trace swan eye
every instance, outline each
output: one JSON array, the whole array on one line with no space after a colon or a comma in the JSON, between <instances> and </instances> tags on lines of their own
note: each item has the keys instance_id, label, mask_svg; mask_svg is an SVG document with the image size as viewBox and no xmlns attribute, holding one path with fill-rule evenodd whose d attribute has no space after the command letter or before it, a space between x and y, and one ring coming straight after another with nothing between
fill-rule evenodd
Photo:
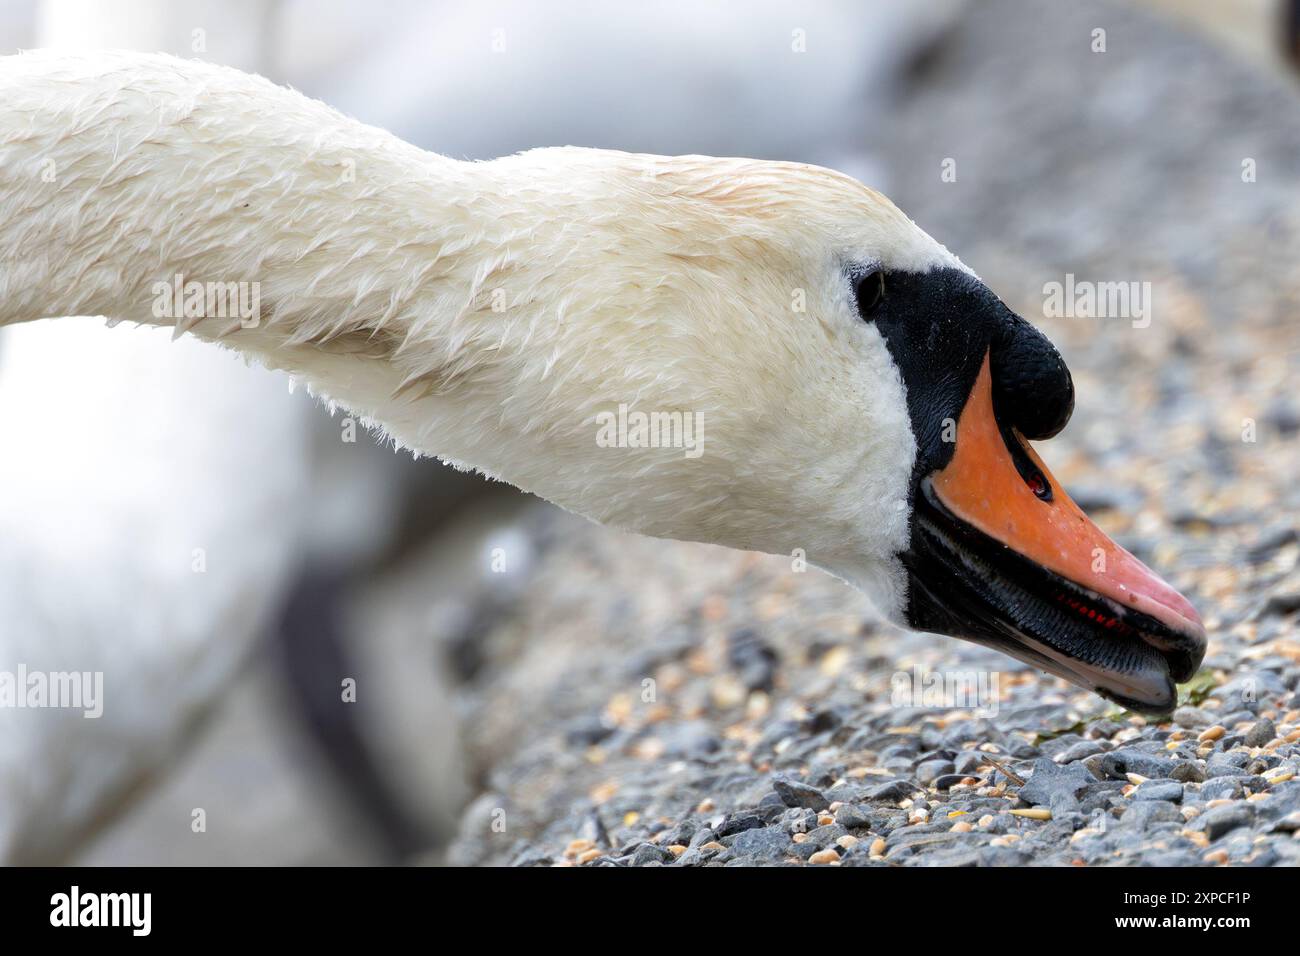
<instances>
[{"instance_id":1,"label":"swan eye","mask_svg":"<svg viewBox=\"0 0 1300 956\"><path fill-rule=\"evenodd\" d=\"M858 278L855 284L855 295L860 316L865 321L871 321L884 298L884 273L879 269L874 269Z\"/></svg>"}]
</instances>

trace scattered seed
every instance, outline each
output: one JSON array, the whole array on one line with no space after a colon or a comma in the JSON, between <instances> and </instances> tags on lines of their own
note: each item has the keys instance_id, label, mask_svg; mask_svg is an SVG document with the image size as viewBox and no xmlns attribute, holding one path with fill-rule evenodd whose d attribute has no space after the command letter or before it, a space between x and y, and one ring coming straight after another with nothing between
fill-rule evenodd
<instances>
[{"instance_id":1,"label":"scattered seed","mask_svg":"<svg viewBox=\"0 0 1300 956\"><path fill-rule=\"evenodd\" d=\"M594 841L587 839L575 839L566 846L563 854L567 857L574 857L589 850L595 846Z\"/></svg>"}]
</instances>

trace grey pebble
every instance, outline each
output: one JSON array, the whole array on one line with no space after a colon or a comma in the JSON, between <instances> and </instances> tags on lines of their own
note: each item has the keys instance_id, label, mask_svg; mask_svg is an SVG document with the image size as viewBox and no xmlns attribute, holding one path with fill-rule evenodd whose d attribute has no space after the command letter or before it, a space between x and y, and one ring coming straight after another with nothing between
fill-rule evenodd
<instances>
[{"instance_id":1,"label":"grey pebble","mask_svg":"<svg viewBox=\"0 0 1300 956\"><path fill-rule=\"evenodd\" d=\"M1216 840L1239 827L1250 827L1254 817L1250 804L1238 803L1213 808L1207 811L1194 821L1194 826L1198 829L1203 829L1210 840Z\"/></svg>"},{"instance_id":2,"label":"grey pebble","mask_svg":"<svg viewBox=\"0 0 1300 956\"><path fill-rule=\"evenodd\" d=\"M1127 831L1137 830L1143 832L1150 830L1156 823L1183 823L1183 817L1179 810L1170 802L1158 800L1134 801L1120 818L1120 826Z\"/></svg>"},{"instance_id":3,"label":"grey pebble","mask_svg":"<svg viewBox=\"0 0 1300 956\"><path fill-rule=\"evenodd\" d=\"M1189 760L1177 761L1169 774L1170 778L1183 783L1193 783L1205 781L1206 777L1202 769L1195 763Z\"/></svg>"},{"instance_id":4,"label":"grey pebble","mask_svg":"<svg viewBox=\"0 0 1300 956\"><path fill-rule=\"evenodd\" d=\"M1244 796L1243 788L1237 777L1220 777L1206 782L1201 786L1199 793L1204 801L1223 799L1235 800L1240 799Z\"/></svg>"},{"instance_id":5,"label":"grey pebble","mask_svg":"<svg viewBox=\"0 0 1300 956\"><path fill-rule=\"evenodd\" d=\"M823 810L829 806L829 802L820 790L806 784L786 778L778 777L773 780L773 788L786 807L807 808L815 810Z\"/></svg>"},{"instance_id":6,"label":"grey pebble","mask_svg":"<svg viewBox=\"0 0 1300 956\"><path fill-rule=\"evenodd\" d=\"M1151 800L1166 801L1174 803L1181 803L1184 792L1182 784L1175 782L1159 782L1151 781L1140 785L1132 794L1134 800Z\"/></svg>"},{"instance_id":7,"label":"grey pebble","mask_svg":"<svg viewBox=\"0 0 1300 956\"><path fill-rule=\"evenodd\" d=\"M1059 764L1067 764L1106 752L1108 748L1099 741L1091 740L1083 740L1073 744L1063 751L1055 755L1054 761Z\"/></svg>"},{"instance_id":8,"label":"grey pebble","mask_svg":"<svg viewBox=\"0 0 1300 956\"><path fill-rule=\"evenodd\" d=\"M1099 764L1106 775L1115 778L1123 778L1129 773L1135 773L1148 778L1170 778L1176 762L1169 758L1156 756L1129 748L1121 748L1103 756Z\"/></svg>"},{"instance_id":9,"label":"grey pebble","mask_svg":"<svg viewBox=\"0 0 1300 956\"><path fill-rule=\"evenodd\" d=\"M954 762L944 759L925 760L917 766L915 772L917 781L921 784L927 786L933 784L936 779L947 774L953 774L955 771Z\"/></svg>"},{"instance_id":10,"label":"grey pebble","mask_svg":"<svg viewBox=\"0 0 1300 956\"><path fill-rule=\"evenodd\" d=\"M834 817L836 823L847 830L869 827L872 820L860 809L852 803L844 803L835 810Z\"/></svg>"},{"instance_id":11,"label":"grey pebble","mask_svg":"<svg viewBox=\"0 0 1300 956\"><path fill-rule=\"evenodd\" d=\"M778 826L768 827L743 831L732 837L729 846L732 854L770 859L782 859L786 854L786 850L791 844L790 836Z\"/></svg>"},{"instance_id":12,"label":"grey pebble","mask_svg":"<svg viewBox=\"0 0 1300 956\"><path fill-rule=\"evenodd\" d=\"M1214 717L1199 708L1184 706L1176 709L1172 715L1174 723L1183 728L1196 729L1208 727L1215 723Z\"/></svg>"},{"instance_id":13,"label":"grey pebble","mask_svg":"<svg viewBox=\"0 0 1300 956\"><path fill-rule=\"evenodd\" d=\"M867 800L901 801L910 797L920 789L909 781L900 779L874 786L868 789L864 795Z\"/></svg>"},{"instance_id":14,"label":"grey pebble","mask_svg":"<svg viewBox=\"0 0 1300 956\"><path fill-rule=\"evenodd\" d=\"M1032 805L1056 807L1073 802L1076 796L1095 782L1095 778L1082 764L1074 763L1061 766L1046 758L1040 758L1035 761L1032 774L1019 792L1020 799Z\"/></svg>"},{"instance_id":15,"label":"grey pebble","mask_svg":"<svg viewBox=\"0 0 1300 956\"><path fill-rule=\"evenodd\" d=\"M1273 721L1267 718L1261 718L1246 734L1243 742L1245 746L1254 748L1261 747L1273 740L1276 735L1276 730Z\"/></svg>"},{"instance_id":16,"label":"grey pebble","mask_svg":"<svg viewBox=\"0 0 1300 956\"><path fill-rule=\"evenodd\" d=\"M765 826L765 821L755 813L742 813L728 816L714 829L718 839L751 829L755 829Z\"/></svg>"},{"instance_id":17,"label":"grey pebble","mask_svg":"<svg viewBox=\"0 0 1300 956\"><path fill-rule=\"evenodd\" d=\"M656 863L661 865L673 862L677 860L672 853L665 849L650 843L641 843L633 853L630 861L632 866L644 866Z\"/></svg>"},{"instance_id":18,"label":"grey pebble","mask_svg":"<svg viewBox=\"0 0 1300 956\"><path fill-rule=\"evenodd\" d=\"M717 833L710 828L704 827L695 831L688 845L689 848L698 848L709 842L713 842L717 840Z\"/></svg>"}]
</instances>

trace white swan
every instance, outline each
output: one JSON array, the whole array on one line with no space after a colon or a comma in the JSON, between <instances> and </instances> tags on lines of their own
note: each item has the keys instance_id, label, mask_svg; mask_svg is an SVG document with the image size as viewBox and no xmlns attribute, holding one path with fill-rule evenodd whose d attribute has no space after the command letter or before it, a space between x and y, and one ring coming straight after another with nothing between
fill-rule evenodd
<instances>
[{"instance_id":1,"label":"white swan","mask_svg":"<svg viewBox=\"0 0 1300 956\"><path fill-rule=\"evenodd\" d=\"M93 314L172 326L298 375L408 447L482 470L596 520L643 533L779 553L795 552L863 590L894 619L991 644L1137 708L1169 709L1175 680L1189 677L1204 653L1204 630L1188 602L1101 533L1064 494L1021 436L1046 438L1064 426L1074 400L1068 372L1046 339L1008 310L968 269L876 192L819 167L735 159L647 156L567 147L470 164L427 153L254 76L162 56L28 54L0 62L1 325L61 314ZM677 447L611 447L598 439L604 417L630 410L694 416L703 426L703 455ZM167 298L180 283L248 284L261 306L256 321L214 316L215 302L178 319ZM37 175L43 161L60 170L55 184Z\"/></svg>"}]
</instances>

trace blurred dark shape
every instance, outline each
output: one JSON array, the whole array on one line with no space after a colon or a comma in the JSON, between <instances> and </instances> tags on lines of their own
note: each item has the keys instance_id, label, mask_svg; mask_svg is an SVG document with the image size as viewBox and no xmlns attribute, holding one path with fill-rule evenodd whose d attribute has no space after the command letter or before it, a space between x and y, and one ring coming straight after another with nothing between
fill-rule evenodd
<instances>
[{"instance_id":1,"label":"blurred dark shape","mask_svg":"<svg viewBox=\"0 0 1300 956\"><path fill-rule=\"evenodd\" d=\"M1283 55L1295 68L1300 69L1300 0L1282 0L1280 32L1279 36Z\"/></svg>"},{"instance_id":2,"label":"blurred dark shape","mask_svg":"<svg viewBox=\"0 0 1300 956\"><path fill-rule=\"evenodd\" d=\"M275 654L293 705L293 710L333 772L343 793L375 828L389 862L399 862L430 846L433 840L408 810L378 763L365 735L365 695L360 693L352 703L343 701L342 680L360 672L349 654L343 632L343 611L351 575L346 572L310 569L303 572L289 594L274 641Z\"/></svg>"}]
</instances>

